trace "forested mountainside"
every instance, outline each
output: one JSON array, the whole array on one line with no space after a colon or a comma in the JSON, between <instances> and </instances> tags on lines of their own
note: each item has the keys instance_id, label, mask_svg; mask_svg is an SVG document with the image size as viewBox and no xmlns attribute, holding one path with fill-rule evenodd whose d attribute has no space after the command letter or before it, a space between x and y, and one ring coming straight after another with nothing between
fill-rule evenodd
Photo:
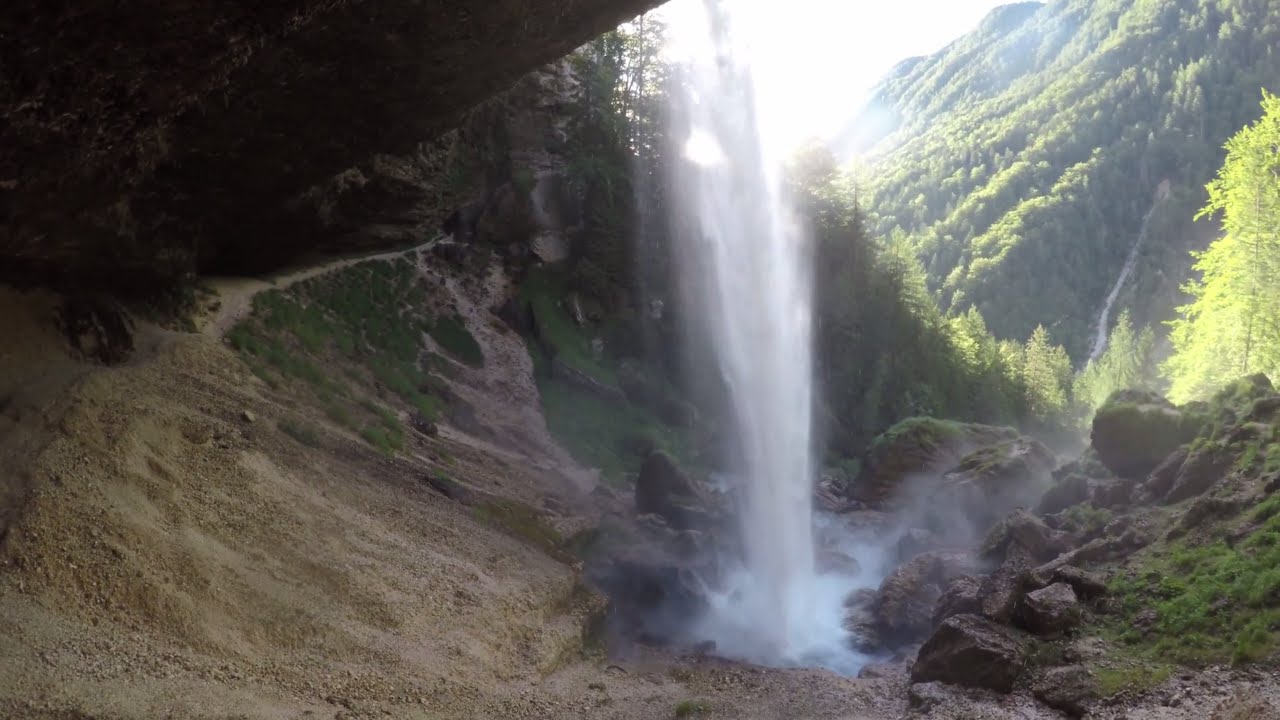
<instances>
[{"instance_id":1,"label":"forested mountainside","mask_svg":"<svg viewBox=\"0 0 1280 720\"><path fill-rule=\"evenodd\" d=\"M906 239L919 257L943 310L956 314L977 307L996 337L1024 340L1041 324L1078 364L1087 358L1101 309L1149 216L1146 235L1109 319L1114 323L1120 309L1130 308L1136 324L1158 327L1181 301L1179 287L1188 275L1190 249L1202 249L1219 229L1213 222L1193 223L1193 216L1207 202L1204 187L1222 163L1224 141L1257 117L1262 88L1275 91L1280 80L1280 4L1274 0L1056 0L1047 4L1022 3L997 9L976 29L933 56L902 62L878 88L873 102L855 125L880 131L845 139L843 154L867 148L864 201L874 235Z\"/></svg>"}]
</instances>

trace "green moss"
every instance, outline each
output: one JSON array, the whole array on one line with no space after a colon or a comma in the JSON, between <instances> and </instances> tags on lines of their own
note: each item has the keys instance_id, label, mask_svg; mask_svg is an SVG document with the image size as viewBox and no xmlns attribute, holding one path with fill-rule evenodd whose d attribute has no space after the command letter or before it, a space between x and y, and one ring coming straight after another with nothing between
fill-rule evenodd
<instances>
[{"instance_id":1,"label":"green moss","mask_svg":"<svg viewBox=\"0 0 1280 720\"><path fill-rule=\"evenodd\" d=\"M360 432L362 438L371 445L386 455L391 456L396 452L403 449L404 443L404 433L397 433L377 425L366 425Z\"/></svg>"},{"instance_id":2,"label":"green moss","mask_svg":"<svg viewBox=\"0 0 1280 720\"><path fill-rule=\"evenodd\" d=\"M610 402L580 391L568 384L552 378L539 378L538 384L544 415L549 429L558 442L565 447L576 460L590 467L600 468L605 479L619 484L628 473L637 471L647 449L663 449L678 458L687 458L689 454L687 439L644 410L633 406Z\"/></svg>"},{"instance_id":3,"label":"green moss","mask_svg":"<svg viewBox=\"0 0 1280 720\"><path fill-rule=\"evenodd\" d=\"M560 306L559 299L569 296L566 280L557 273L541 268L535 268L527 276L521 287L520 300L527 303L533 314L538 340L548 353L573 368L606 385L617 386L616 371L595 360L591 354L590 339L574 322L567 311ZM550 357L544 357L534 348L535 365L545 365ZM537 367L541 374L545 374L545 367Z\"/></svg>"},{"instance_id":4,"label":"green moss","mask_svg":"<svg viewBox=\"0 0 1280 720\"><path fill-rule=\"evenodd\" d=\"M1219 662L1245 663L1267 657L1277 649L1280 630L1280 518L1277 501L1269 500L1257 508L1251 518L1261 524L1238 542L1178 543L1146 557L1142 565L1113 579L1110 590L1117 609L1115 622L1116 636L1144 657L1195 665ZM1135 617L1147 610L1155 610L1157 621L1148 633L1137 629Z\"/></svg>"},{"instance_id":5,"label":"green moss","mask_svg":"<svg viewBox=\"0 0 1280 720\"><path fill-rule=\"evenodd\" d=\"M704 715L710 712L710 704L704 700L684 700L676 705L674 712L675 718L683 718Z\"/></svg>"},{"instance_id":6,"label":"green moss","mask_svg":"<svg viewBox=\"0 0 1280 720\"><path fill-rule=\"evenodd\" d=\"M1172 673L1172 668L1164 664L1151 665L1145 664L1134 664L1117 668L1113 667L1094 668L1094 674L1099 695L1105 699L1125 691L1141 692L1163 683Z\"/></svg>"},{"instance_id":7,"label":"green moss","mask_svg":"<svg viewBox=\"0 0 1280 720\"><path fill-rule=\"evenodd\" d=\"M472 367L484 367L484 358L482 350L479 344L468 330L460 316L454 314L440 317L428 325L428 332L444 350L455 358Z\"/></svg>"},{"instance_id":8,"label":"green moss","mask_svg":"<svg viewBox=\"0 0 1280 720\"><path fill-rule=\"evenodd\" d=\"M1088 533L1095 533L1102 530L1110 521L1113 513L1104 508L1096 508L1090 503L1082 503L1071 507L1064 511L1062 515L1064 521L1069 525L1068 529Z\"/></svg>"}]
</instances>

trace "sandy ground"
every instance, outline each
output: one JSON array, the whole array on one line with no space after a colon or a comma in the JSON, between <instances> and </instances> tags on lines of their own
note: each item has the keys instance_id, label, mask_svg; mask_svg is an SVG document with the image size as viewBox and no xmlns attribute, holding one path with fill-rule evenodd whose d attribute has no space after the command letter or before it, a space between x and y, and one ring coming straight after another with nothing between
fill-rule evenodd
<instances>
[{"instance_id":1,"label":"sandy ground","mask_svg":"<svg viewBox=\"0 0 1280 720\"><path fill-rule=\"evenodd\" d=\"M908 714L903 668L879 680L854 680L815 670L775 670L614 646L608 654L583 649L584 625L595 604L578 586L576 570L478 519L474 511L435 492L421 480L433 468L482 490L550 508L563 529L591 523L594 472L578 467L551 439L539 412L531 365L521 340L489 313L507 290L500 272L472 281L435 277L486 352L484 369L458 368L453 389L475 412L466 428L445 425L438 440L415 435L407 452L390 461L294 398L272 392L220 341L256 292L322 271L309 269L272 282L221 280L218 309L194 335L140 326L134 358L122 366L100 367L70 356L54 324L55 297L0 290L0 697L0 718L672 718L683 701L707 709L688 717L889 719ZM1237 693L1274 692L1275 681L1222 673L1210 683L1172 681L1168 692L1099 717L1204 718ZM1022 694L933 709L931 718L1057 718ZM297 414L322 427L319 448L304 447L276 429L279 419Z\"/></svg>"}]
</instances>

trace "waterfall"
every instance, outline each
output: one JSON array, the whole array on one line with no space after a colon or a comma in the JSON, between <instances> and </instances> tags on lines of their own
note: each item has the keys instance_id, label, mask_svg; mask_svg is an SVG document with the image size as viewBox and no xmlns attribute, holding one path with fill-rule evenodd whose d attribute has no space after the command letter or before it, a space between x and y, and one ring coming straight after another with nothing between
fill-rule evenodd
<instances>
[{"instance_id":1,"label":"waterfall","mask_svg":"<svg viewBox=\"0 0 1280 720\"><path fill-rule=\"evenodd\" d=\"M1089 357L1090 362L1098 360L1105 351L1108 340L1110 316L1115 303L1128 278L1135 268L1139 251L1146 237L1150 221L1159 204L1169 193L1169 181L1166 179L1158 186L1153 203L1144 217L1137 237L1129 253L1118 277L1105 300L1099 315Z\"/></svg>"},{"instance_id":2,"label":"waterfall","mask_svg":"<svg viewBox=\"0 0 1280 720\"><path fill-rule=\"evenodd\" d=\"M764 141L767 125L761 93L747 60L762 57L743 28L754 4L737 3L731 15L727 3L708 0L685 14L678 30L689 35L683 89L672 97L672 133L682 147L672 178L676 225L684 228L678 260L693 291L687 311L698 315L714 349L715 362L729 392L733 427L742 455L736 473L742 561L724 588L713 590L713 609L702 624L702 634L716 643L718 654L774 665L818 664L845 670L855 669L840 622L843 591L815 569L811 419L812 380L812 280L807 236L790 211L782 187L781 157Z\"/></svg>"}]
</instances>

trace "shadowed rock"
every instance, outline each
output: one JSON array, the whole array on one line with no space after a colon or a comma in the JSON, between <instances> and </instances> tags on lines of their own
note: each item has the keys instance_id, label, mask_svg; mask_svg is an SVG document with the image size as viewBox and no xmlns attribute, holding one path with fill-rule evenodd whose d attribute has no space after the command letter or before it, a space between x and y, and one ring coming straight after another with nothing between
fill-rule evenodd
<instances>
[{"instance_id":1,"label":"shadowed rock","mask_svg":"<svg viewBox=\"0 0 1280 720\"><path fill-rule=\"evenodd\" d=\"M1035 697L1050 707L1061 711L1074 718L1083 717L1097 699L1097 689L1095 680L1087 667L1075 665L1049 669L1034 682L1032 690Z\"/></svg>"},{"instance_id":2,"label":"shadowed rock","mask_svg":"<svg viewBox=\"0 0 1280 720\"><path fill-rule=\"evenodd\" d=\"M1040 635L1055 636L1060 635L1074 628L1081 622L1082 614L1078 599L1071 585L1064 582L1058 582L1041 589L1030 592L1025 595L1018 612L1020 624L1033 633Z\"/></svg>"},{"instance_id":3,"label":"shadowed rock","mask_svg":"<svg viewBox=\"0 0 1280 720\"><path fill-rule=\"evenodd\" d=\"M1132 478L1146 477L1175 449L1194 438L1199 428L1199 418L1185 414L1159 395L1145 391L1125 390L1114 393L1097 412L1092 423L1091 444L1102 463L1118 476Z\"/></svg>"},{"instance_id":4,"label":"shadowed rock","mask_svg":"<svg viewBox=\"0 0 1280 720\"><path fill-rule=\"evenodd\" d=\"M923 645L911 671L911 680L915 683L937 681L950 684L986 688L1000 692L1010 692L1025 663L1028 642L1017 631L972 614L965 614L948 618Z\"/></svg>"}]
</instances>

